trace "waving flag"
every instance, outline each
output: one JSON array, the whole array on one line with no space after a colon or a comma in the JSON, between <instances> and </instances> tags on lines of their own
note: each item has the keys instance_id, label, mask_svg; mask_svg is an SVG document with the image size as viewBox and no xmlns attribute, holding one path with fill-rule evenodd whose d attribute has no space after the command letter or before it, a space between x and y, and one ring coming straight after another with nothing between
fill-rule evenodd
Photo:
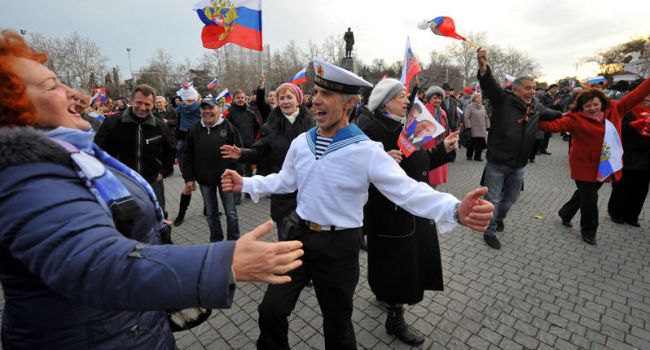
<instances>
[{"instance_id":1,"label":"waving flag","mask_svg":"<svg viewBox=\"0 0 650 350\"><path fill-rule=\"evenodd\" d=\"M101 105L108 101L108 97L106 91L104 87L100 87L102 88L97 88L93 89L93 95L91 99L91 104L98 100L98 104Z\"/></svg>"},{"instance_id":2,"label":"waving flag","mask_svg":"<svg viewBox=\"0 0 650 350\"><path fill-rule=\"evenodd\" d=\"M216 88L219 84L219 79L216 78L212 80L207 86L208 89L212 89Z\"/></svg>"},{"instance_id":3,"label":"waving flag","mask_svg":"<svg viewBox=\"0 0 650 350\"><path fill-rule=\"evenodd\" d=\"M194 9L197 13L199 18L204 24L201 35L203 46L210 49L218 49L227 43L231 43L254 50L263 51L262 36L262 23L261 0L200 0L194 5Z\"/></svg>"},{"instance_id":4,"label":"waving flag","mask_svg":"<svg viewBox=\"0 0 650 350\"><path fill-rule=\"evenodd\" d=\"M404 61L400 81L406 88L407 91L410 91L409 86L411 79L416 75L421 72L421 68L415 57L411 48L410 41L409 37L407 37L406 46L404 57Z\"/></svg>"},{"instance_id":5,"label":"waving flag","mask_svg":"<svg viewBox=\"0 0 650 350\"><path fill-rule=\"evenodd\" d=\"M229 103L232 101L232 97L228 89L224 89L214 100L221 104L227 103Z\"/></svg>"},{"instance_id":6,"label":"waving flag","mask_svg":"<svg viewBox=\"0 0 650 350\"><path fill-rule=\"evenodd\" d=\"M306 68L304 68L299 71L299 72L295 74L289 82L294 84L299 85L306 83L308 80L306 74Z\"/></svg>"},{"instance_id":7,"label":"waving flag","mask_svg":"<svg viewBox=\"0 0 650 350\"><path fill-rule=\"evenodd\" d=\"M478 47L464 37L455 32L456 30L454 21L451 17L443 16L434 18L433 20L424 20L418 24L418 28L424 30L430 28L433 33L439 35L456 39L464 41L476 49L478 49Z\"/></svg>"},{"instance_id":8,"label":"waving flag","mask_svg":"<svg viewBox=\"0 0 650 350\"><path fill-rule=\"evenodd\" d=\"M597 174L597 179L602 182L611 175L622 169L623 165L623 149L619 135L614 125L609 120L605 120L605 132L601 152L600 161Z\"/></svg>"}]
</instances>

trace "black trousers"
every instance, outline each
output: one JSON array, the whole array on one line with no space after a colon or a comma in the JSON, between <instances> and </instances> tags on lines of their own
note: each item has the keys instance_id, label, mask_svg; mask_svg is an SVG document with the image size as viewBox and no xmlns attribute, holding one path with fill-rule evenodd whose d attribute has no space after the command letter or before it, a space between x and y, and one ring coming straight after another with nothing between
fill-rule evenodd
<instances>
[{"instance_id":1,"label":"black trousers","mask_svg":"<svg viewBox=\"0 0 650 350\"><path fill-rule=\"evenodd\" d=\"M535 158L537 154L540 149L543 140L539 139L536 139L534 142L533 147L529 156L529 160L534 161Z\"/></svg>"},{"instance_id":2,"label":"black trousers","mask_svg":"<svg viewBox=\"0 0 650 350\"><path fill-rule=\"evenodd\" d=\"M598 191L602 186L602 182L591 182L579 181L575 181L577 188L570 200L559 210L559 215L565 219L570 220L574 217L578 210L580 210L581 216L580 225L582 234L591 237L595 237L598 226L598 209L597 205L598 195Z\"/></svg>"},{"instance_id":3,"label":"black trousers","mask_svg":"<svg viewBox=\"0 0 650 350\"><path fill-rule=\"evenodd\" d=\"M547 152L547 150L550 138L552 134L551 132L544 132L544 138L540 146L539 152Z\"/></svg>"},{"instance_id":4,"label":"black trousers","mask_svg":"<svg viewBox=\"0 0 650 350\"><path fill-rule=\"evenodd\" d=\"M480 160L481 158L482 151L486 148L486 143L485 138L481 137L472 137L470 145L469 144L466 154L467 159L471 159L473 154L474 161L475 160Z\"/></svg>"},{"instance_id":5,"label":"black trousers","mask_svg":"<svg viewBox=\"0 0 650 350\"><path fill-rule=\"evenodd\" d=\"M624 169L620 181L612 183L612 192L608 204L608 211L611 216L629 223L636 223L642 210L649 189L650 179L650 170L640 171L632 171Z\"/></svg>"},{"instance_id":6,"label":"black trousers","mask_svg":"<svg viewBox=\"0 0 650 350\"><path fill-rule=\"evenodd\" d=\"M257 349L289 349L288 336L288 319L304 286L312 279L317 299L322 313L326 349L356 349L356 340L351 318L353 310L353 294L359 278L359 252L362 236L361 228L336 231L327 231L317 232L304 228L305 232L300 239L304 248L303 265L288 273L292 281L286 284L268 286L262 302L258 307L260 334L257 344Z\"/></svg>"}]
</instances>

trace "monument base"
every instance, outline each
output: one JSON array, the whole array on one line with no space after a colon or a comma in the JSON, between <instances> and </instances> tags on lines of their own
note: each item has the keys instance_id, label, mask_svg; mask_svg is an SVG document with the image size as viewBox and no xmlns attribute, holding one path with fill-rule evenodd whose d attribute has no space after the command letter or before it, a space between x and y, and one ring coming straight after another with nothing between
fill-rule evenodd
<instances>
[{"instance_id":1,"label":"monument base","mask_svg":"<svg viewBox=\"0 0 650 350\"><path fill-rule=\"evenodd\" d=\"M357 74L357 68L353 58L351 57L344 57L341 61L341 67L356 74Z\"/></svg>"}]
</instances>

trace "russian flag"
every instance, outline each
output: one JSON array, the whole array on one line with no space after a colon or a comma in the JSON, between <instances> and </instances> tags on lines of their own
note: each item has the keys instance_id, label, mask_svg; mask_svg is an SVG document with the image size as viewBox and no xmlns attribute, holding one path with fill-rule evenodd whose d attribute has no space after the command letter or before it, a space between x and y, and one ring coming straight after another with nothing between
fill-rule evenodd
<instances>
[{"instance_id":1,"label":"russian flag","mask_svg":"<svg viewBox=\"0 0 650 350\"><path fill-rule=\"evenodd\" d=\"M207 86L208 89L212 89L216 88L219 84L219 79L216 78L212 80Z\"/></svg>"},{"instance_id":2,"label":"russian flag","mask_svg":"<svg viewBox=\"0 0 650 350\"><path fill-rule=\"evenodd\" d=\"M421 72L421 68L415 57L411 48L410 41L409 37L407 37L406 46L404 57L404 61L400 81L406 88L407 91L409 91L409 85L412 78L416 75Z\"/></svg>"},{"instance_id":3,"label":"russian flag","mask_svg":"<svg viewBox=\"0 0 650 350\"><path fill-rule=\"evenodd\" d=\"M217 101L221 104L225 103L229 103L232 101L232 97L228 89L224 89L215 99Z\"/></svg>"},{"instance_id":4,"label":"russian flag","mask_svg":"<svg viewBox=\"0 0 650 350\"><path fill-rule=\"evenodd\" d=\"M303 84L307 82L308 80L306 74L306 68L302 68L297 74L295 74L289 82L298 85Z\"/></svg>"},{"instance_id":5,"label":"russian flag","mask_svg":"<svg viewBox=\"0 0 650 350\"><path fill-rule=\"evenodd\" d=\"M97 100L99 100L99 105L101 105L105 103L108 99L106 91L104 87L100 87L102 88L97 88L93 89L93 95L91 99L91 104Z\"/></svg>"},{"instance_id":6,"label":"russian flag","mask_svg":"<svg viewBox=\"0 0 650 350\"><path fill-rule=\"evenodd\" d=\"M602 182L611 175L622 169L623 165L623 149L619 135L617 130L613 124L609 120L605 120L605 130L603 142L601 150L600 162L598 168L597 177L598 181Z\"/></svg>"},{"instance_id":7,"label":"russian flag","mask_svg":"<svg viewBox=\"0 0 650 350\"><path fill-rule=\"evenodd\" d=\"M261 0L235 0L224 2L227 5L220 5L222 2L206 0L200 0L194 5L194 9L197 13L200 19L204 24L201 35L203 46L210 49L218 49L227 43L231 43L254 50L263 51L262 36L262 23Z\"/></svg>"}]
</instances>

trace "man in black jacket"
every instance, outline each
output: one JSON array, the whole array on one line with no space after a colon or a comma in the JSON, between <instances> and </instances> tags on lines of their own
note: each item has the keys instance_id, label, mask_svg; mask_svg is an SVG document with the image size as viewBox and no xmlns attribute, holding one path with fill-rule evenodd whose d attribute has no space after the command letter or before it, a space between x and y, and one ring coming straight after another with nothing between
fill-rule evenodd
<instances>
[{"instance_id":1,"label":"man in black jacket","mask_svg":"<svg viewBox=\"0 0 650 350\"><path fill-rule=\"evenodd\" d=\"M127 108L120 116L108 118L103 122L95 137L95 143L111 155L139 173L151 184L163 210L165 209L163 178L170 176L173 172L173 166L176 152L173 142L173 137L164 122L154 116L152 112L154 105L155 91L150 85L142 84L135 87L130 100L131 107Z\"/></svg>"},{"instance_id":2,"label":"man in black jacket","mask_svg":"<svg viewBox=\"0 0 650 350\"><path fill-rule=\"evenodd\" d=\"M520 77L513 82L511 92L501 89L492 75L491 70L487 63L488 56L486 49L480 49L477 56L479 67L478 77L482 91L489 100L493 108L493 113L487 149L487 161L483 175L482 184L488 187L489 191L485 198L495 206L495 214L490 225L484 234L484 238L489 247L500 250L501 245L494 232L503 231L504 227L503 221L512 205L516 202L524 181L524 168L533 147L539 119L554 119L561 116L561 112L549 109L538 103L533 98L535 91L535 81L530 77Z\"/></svg>"},{"instance_id":3,"label":"man in black jacket","mask_svg":"<svg viewBox=\"0 0 650 350\"><path fill-rule=\"evenodd\" d=\"M243 90L238 89L234 91L233 99L233 103L230 108L227 118L232 124L238 132L244 148L250 148L255 142L259 132L260 124L255 113L248 108L245 99L246 96ZM238 164L238 172L244 176L252 176L252 169L250 164ZM235 203L239 205L241 198L241 194L236 194Z\"/></svg>"},{"instance_id":4,"label":"man in black jacket","mask_svg":"<svg viewBox=\"0 0 650 350\"><path fill-rule=\"evenodd\" d=\"M210 231L210 242L223 241L223 233L218 212L217 190L218 190L227 219L227 240L238 240L240 233L238 223L238 216L234 201L234 194L230 192L222 192L219 180L225 169L235 169L234 160L221 158L220 147L224 145L236 145L241 147L241 142L238 134L232 124L221 115L220 108L213 99L206 99L201 102L200 107L201 120L188 130L183 156L182 173L185 180L185 192L196 190L197 181L203 198L207 214L207 220Z\"/></svg>"}]
</instances>

